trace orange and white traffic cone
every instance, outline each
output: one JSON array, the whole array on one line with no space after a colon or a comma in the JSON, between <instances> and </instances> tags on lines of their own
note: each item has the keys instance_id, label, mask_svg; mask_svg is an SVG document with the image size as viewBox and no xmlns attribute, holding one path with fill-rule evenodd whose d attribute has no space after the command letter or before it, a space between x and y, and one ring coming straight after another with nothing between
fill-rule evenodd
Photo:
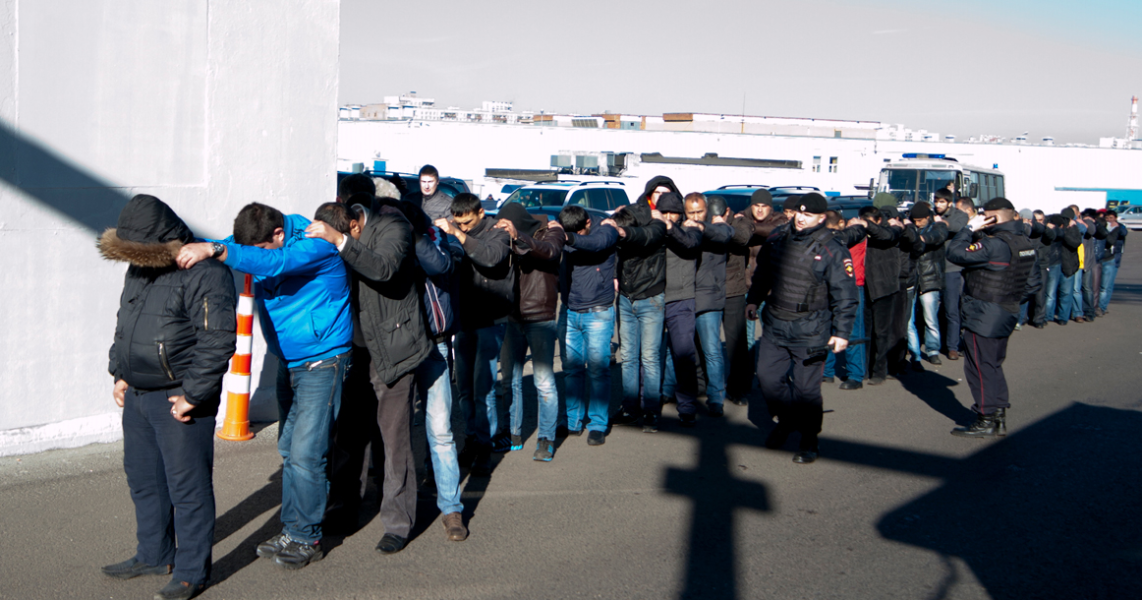
<instances>
[{"instance_id":1,"label":"orange and white traffic cone","mask_svg":"<svg viewBox=\"0 0 1142 600\"><path fill-rule=\"evenodd\" d=\"M227 404L226 413L222 429L216 434L222 439L232 441L245 441L253 438L254 434L249 430L249 404L251 384L251 366L254 298L251 291L252 283L252 275L245 275L244 290L239 296L237 316L237 335L236 352L232 359L227 388Z\"/></svg>"}]
</instances>

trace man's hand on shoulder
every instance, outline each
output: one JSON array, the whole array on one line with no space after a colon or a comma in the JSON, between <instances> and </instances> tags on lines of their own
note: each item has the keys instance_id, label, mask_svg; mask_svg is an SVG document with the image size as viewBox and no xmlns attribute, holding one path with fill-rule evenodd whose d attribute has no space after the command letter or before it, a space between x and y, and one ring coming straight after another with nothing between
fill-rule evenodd
<instances>
[{"instance_id":1,"label":"man's hand on shoulder","mask_svg":"<svg viewBox=\"0 0 1142 600\"><path fill-rule=\"evenodd\" d=\"M305 237L310 238L317 238L329 242L335 246L340 247L344 239L344 235L323 221L313 221L305 228Z\"/></svg>"},{"instance_id":2,"label":"man's hand on shoulder","mask_svg":"<svg viewBox=\"0 0 1142 600\"><path fill-rule=\"evenodd\" d=\"M180 269L189 269L199 262L206 259L212 258L214 254L214 248L212 243L206 242L198 242L184 245L180 250L176 258L176 263ZM219 260L224 260L227 254L225 250L219 257Z\"/></svg>"}]
</instances>

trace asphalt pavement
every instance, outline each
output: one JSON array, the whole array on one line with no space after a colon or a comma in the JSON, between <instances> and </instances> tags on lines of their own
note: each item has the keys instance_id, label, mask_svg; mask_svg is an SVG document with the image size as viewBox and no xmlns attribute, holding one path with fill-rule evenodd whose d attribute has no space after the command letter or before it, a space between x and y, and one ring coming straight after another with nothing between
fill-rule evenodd
<instances>
[{"instance_id":1,"label":"asphalt pavement","mask_svg":"<svg viewBox=\"0 0 1142 600\"><path fill-rule=\"evenodd\" d=\"M667 406L659 434L616 426L602 447L587 447L586 436L560 439L553 463L534 462L534 406L527 411L525 449L498 457L492 477L465 477L463 495L471 537L460 543L447 541L432 497L422 497L414 537L401 553L384 557L372 549L383 533L371 491L357 532L342 538L328 538L329 556L302 570L290 573L254 556L254 545L279 531L280 459L276 451L276 425L261 426L252 442L216 442L215 481L218 517L212 580L202 599L318 598L533 599L588 598L781 598L911 599L1142 598L1142 451L1142 390L1142 245L1131 235L1109 314L1091 323L1023 330L1012 335L1005 367L1012 397L1007 438L984 441L952 437L949 430L971 420L969 391L963 380L963 361L951 361L882 385L849 392L825 383L826 414L819 462L802 466L791 462L795 441L782 451L762 447L769 426L755 390L752 423L746 407L727 406L725 419L700 415L696 429L681 429L674 406ZM167 581L162 576L117 581L101 575L98 567L125 559L134 553L134 514L122 468L122 443L0 459L0 599L148 598Z\"/></svg>"}]
</instances>

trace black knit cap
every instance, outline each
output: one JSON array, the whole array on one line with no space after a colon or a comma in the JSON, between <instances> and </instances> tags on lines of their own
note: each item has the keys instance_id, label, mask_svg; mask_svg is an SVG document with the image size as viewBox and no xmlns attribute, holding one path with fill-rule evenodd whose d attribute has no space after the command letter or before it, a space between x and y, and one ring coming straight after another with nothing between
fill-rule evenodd
<instances>
[{"instance_id":1,"label":"black knit cap","mask_svg":"<svg viewBox=\"0 0 1142 600\"><path fill-rule=\"evenodd\" d=\"M800 196L796 209L801 212L816 214L824 214L827 210L827 202L825 196L814 192Z\"/></svg>"},{"instance_id":2,"label":"black knit cap","mask_svg":"<svg viewBox=\"0 0 1142 600\"><path fill-rule=\"evenodd\" d=\"M932 213L931 207L925 202L920 202L913 206L910 211L910 217L913 219L930 217Z\"/></svg>"},{"instance_id":3,"label":"black knit cap","mask_svg":"<svg viewBox=\"0 0 1142 600\"><path fill-rule=\"evenodd\" d=\"M750 204L753 205L762 204L773 207L773 202L771 193L765 189L758 189L752 193Z\"/></svg>"},{"instance_id":4,"label":"black knit cap","mask_svg":"<svg viewBox=\"0 0 1142 600\"><path fill-rule=\"evenodd\" d=\"M984 206L984 211L1011 210L1015 210L1013 204L1005 198L1001 197L996 197L987 202ZM1064 209L1064 216L1066 213L1068 209ZM1073 218L1073 211L1070 216Z\"/></svg>"},{"instance_id":5,"label":"black knit cap","mask_svg":"<svg viewBox=\"0 0 1142 600\"><path fill-rule=\"evenodd\" d=\"M798 211L800 205L801 195L791 195L786 198L783 203L782 210L785 211Z\"/></svg>"},{"instance_id":6,"label":"black knit cap","mask_svg":"<svg viewBox=\"0 0 1142 600\"><path fill-rule=\"evenodd\" d=\"M1060 214L1064 217L1069 220L1073 220L1075 216L1074 211L1069 207L1062 209ZM996 200L1000 200L1003 198L997 198L987 204L989 205ZM985 205L985 210L999 210L995 209L989 208Z\"/></svg>"},{"instance_id":7,"label":"black knit cap","mask_svg":"<svg viewBox=\"0 0 1142 600\"><path fill-rule=\"evenodd\" d=\"M685 213L682 195L672 192L661 194L655 208L660 212L666 212L682 214Z\"/></svg>"}]
</instances>

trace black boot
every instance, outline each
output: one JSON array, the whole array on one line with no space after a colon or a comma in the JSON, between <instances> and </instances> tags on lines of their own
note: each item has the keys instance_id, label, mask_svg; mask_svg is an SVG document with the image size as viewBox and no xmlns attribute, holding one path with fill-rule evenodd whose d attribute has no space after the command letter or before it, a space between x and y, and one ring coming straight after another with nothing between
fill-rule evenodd
<instances>
[{"instance_id":1,"label":"black boot","mask_svg":"<svg viewBox=\"0 0 1142 600\"><path fill-rule=\"evenodd\" d=\"M1005 419L1006 415L1006 408L997 408L995 413L993 415L996 425L996 435L1001 437L1006 436L1007 431Z\"/></svg>"},{"instance_id":2,"label":"black boot","mask_svg":"<svg viewBox=\"0 0 1142 600\"><path fill-rule=\"evenodd\" d=\"M973 438L994 437L997 435L997 423L995 415L987 415L979 414L976 421L968 427L959 427L952 430L951 434L956 436Z\"/></svg>"}]
</instances>

